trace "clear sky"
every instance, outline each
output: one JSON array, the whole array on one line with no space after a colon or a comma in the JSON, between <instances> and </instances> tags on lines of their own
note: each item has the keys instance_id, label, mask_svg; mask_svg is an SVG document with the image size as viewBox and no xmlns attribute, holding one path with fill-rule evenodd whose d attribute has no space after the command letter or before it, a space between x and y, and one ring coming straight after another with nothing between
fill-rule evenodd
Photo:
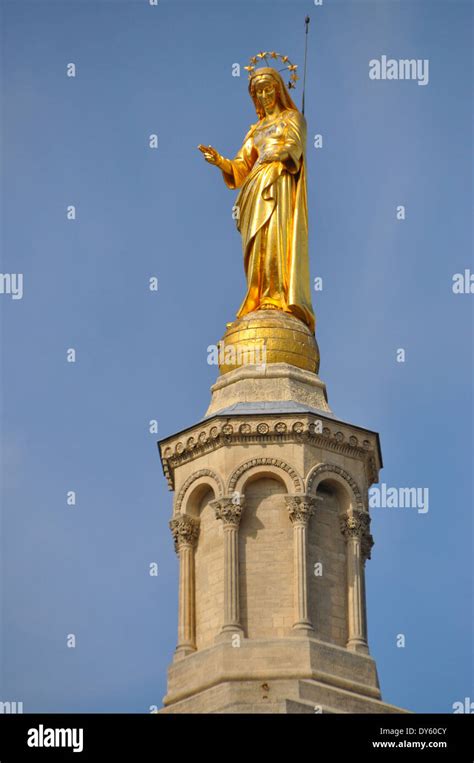
<instances>
[{"instance_id":1,"label":"clear sky","mask_svg":"<svg viewBox=\"0 0 474 763\"><path fill-rule=\"evenodd\" d=\"M148 422L157 419L160 438L193 424L204 415L217 368L208 365L206 347L219 339L241 302L245 287L240 242L231 214L235 196L195 149L202 141L233 157L255 116L245 75L233 77L231 67L263 49L285 53L302 68L305 14L311 15L306 103L309 136L323 135L323 147L317 150L310 139L307 154L312 278L323 277L323 291L313 294L323 378L336 416L380 432L385 466L380 479L389 486L429 488L429 510L374 508L372 526L376 544L367 567L369 634L385 700L421 712L451 712L453 702L472 697L472 364L474 295L452 293L452 277L472 265L472 95L471 65L472 3L456 0L327 0L318 8L309 0L199 1L97 0L1 0L2 91L2 272L24 274L23 299L0 294L3 330L2 403L2 666L0 700L23 701L25 711L147 711L165 695L166 673L176 642L178 566L168 526L172 504ZM429 59L429 83L369 79L369 60L382 57ZM147 287L152 275L160 280L156 294ZM68 63L77 65L76 78L65 76ZM76 349L76 363L66 362L67 348ZM67 506L66 493L76 491L76 506ZM65 218L70 204L76 205L76 221ZM151 133L158 134L158 149L148 148ZM76 634L76 648L67 648L67 634ZM395 217L399 205L406 206L406 220ZM399 348L405 349L405 363L396 362ZM158 576L148 575L152 562L158 563ZM405 635L405 648L397 647L397 635Z\"/></svg>"}]
</instances>

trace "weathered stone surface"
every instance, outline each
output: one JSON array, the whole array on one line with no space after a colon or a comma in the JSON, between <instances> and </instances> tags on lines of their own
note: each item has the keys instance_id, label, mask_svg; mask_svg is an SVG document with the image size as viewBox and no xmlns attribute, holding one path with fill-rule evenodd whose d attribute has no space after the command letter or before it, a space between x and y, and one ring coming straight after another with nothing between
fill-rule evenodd
<instances>
[{"instance_id":1,"label":"weathered stone surface","mask_svg":"<svg viewBox=\"0 0 474 763\"><path fill-rule=\"evenodd\" d=\"M209 407L206 413L206 417L237 404L248 403L269 403L270 401L298 403L309 408L330 413L325 384L319 378L316 374L310 372L285 363L272 363L262 367L244 367L233 370L218 379L211 389L212 397Z\"/></svg>"}]
</instances>

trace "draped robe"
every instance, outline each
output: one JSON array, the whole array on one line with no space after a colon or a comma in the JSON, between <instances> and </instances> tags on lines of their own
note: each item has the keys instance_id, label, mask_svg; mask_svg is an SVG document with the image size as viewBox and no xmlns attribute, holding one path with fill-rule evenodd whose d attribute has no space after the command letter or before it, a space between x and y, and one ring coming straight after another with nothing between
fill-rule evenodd
<instances>
[{"instance_id":1,"label":"draped robe","mask_svg":"<svg viewBox=\"0 0 474 763\"><path fill-rule=\"evenodd\" d=\"M224 180L230 189L241 188L236 203L238 211L237 227L242 237L243 255L248 291L236 316L241 317L255 309L276 308L295 315L314 331L315 319L311 303L308 246L308 222L305 165L306 121L297 109L285 109L265 124L261 120L251 127L239 152L223 171ZM289 158L285 161L265 161L266 156L275 151L287 151Z\"/></svg>"}]
</instances>

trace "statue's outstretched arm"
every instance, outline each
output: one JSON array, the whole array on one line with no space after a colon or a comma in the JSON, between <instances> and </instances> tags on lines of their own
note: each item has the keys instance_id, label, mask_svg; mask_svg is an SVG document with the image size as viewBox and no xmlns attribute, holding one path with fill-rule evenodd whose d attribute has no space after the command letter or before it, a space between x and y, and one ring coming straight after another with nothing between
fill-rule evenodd
<instances>
[{"instance_id":1,"label":"statue's outstretched arm","mask_svg":"<svg viewBox=\"0 0 474 763\"><path fill-rule=\"evenodd\" d=\"M256 156L250 136L250 131L247 135L241 148L233 160L228 159L219 154L219 152L211 146L205 146L201 144L197 147L203 153L205 160L222 170L224 180L227 186L232 189L239 188L243 183L253 167Z\"/></svg>"}]
</instances>

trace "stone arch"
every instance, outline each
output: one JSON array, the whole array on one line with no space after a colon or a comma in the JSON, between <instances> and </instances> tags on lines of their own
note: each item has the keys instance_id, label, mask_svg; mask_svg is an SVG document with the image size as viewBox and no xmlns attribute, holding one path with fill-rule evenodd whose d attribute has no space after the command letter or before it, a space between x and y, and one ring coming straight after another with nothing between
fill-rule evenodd
<instances>
[{"instance_id":1,"label":"stone arch","mask_svg":"<svg viewBox=\"0 0 474 763\"><path fill-rule=\"evenodd\" d=\"M221 497L224 493L224 484L220 476L212 470L208 469L202 469L189 476L182 486L177 496L175 506L175 514L184 513L194 513L188 510L189 506L189 499L192 493L195 493L196 489L200 487L213 489L216 497Z\"/></svg>"},{"instance_id":2,"label":"stone arch","mask_svg":"<svg viewBox=\"0 0 474 763\"><path fill-rule=\"evenodd\" d=\"M228 482L228 493L231 494L235 492L245 493L244 487L247 482L254 477L258 477L267 476L275 478L283 482L286 488L288 493L304 493L304 482L296 470L287 463L277 458L262 458L254 458L240 465L231 475Z\"/></svg>"},{"instance_id":3,"label":"stone arch","mask_svg":"<svg viewBox=\"0 0 474 763\"><path fill-rule=\"evenodd\" d=\"M309 473L306 479L306 492L309 494L315 494L319 483L324 479L330 478L339 483L349 494L351 500L352 508L356 508L360 510L364 510L364 505L361 492L355 480L348 472L338 465L322 463L316 466Z\"/></svg>"}]
</instances>

